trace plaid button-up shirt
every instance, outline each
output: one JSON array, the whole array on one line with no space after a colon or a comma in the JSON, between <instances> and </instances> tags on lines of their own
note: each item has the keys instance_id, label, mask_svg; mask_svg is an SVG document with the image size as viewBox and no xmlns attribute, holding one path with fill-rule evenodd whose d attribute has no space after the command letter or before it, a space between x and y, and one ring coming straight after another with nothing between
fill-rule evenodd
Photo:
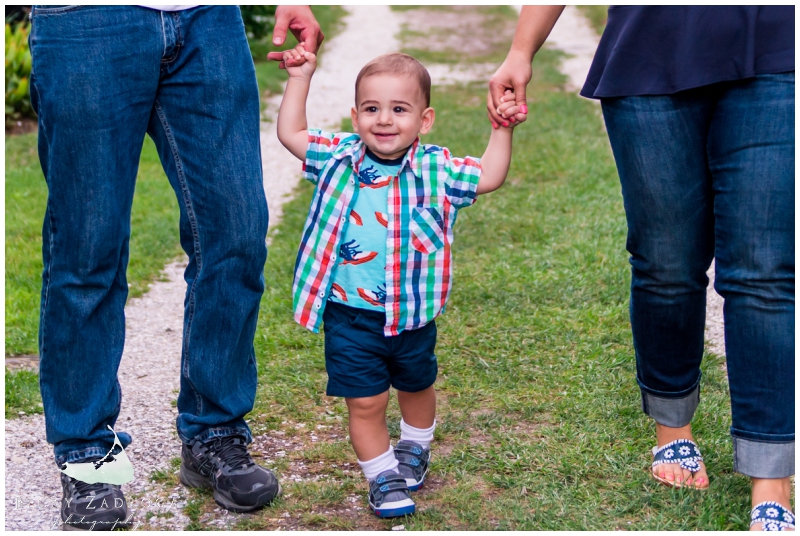
<instances>
[{"instance_id":1,"label":"plaid button-up shirt","mask_svg":"<svg viewBox=\"0 0 800 536\"><path fill-rule=\"evenodd\" d=\"M451 246L457 210L474 204L481 171L479 159L467 157L463 159L453 158L447 149L432 145L421 145L418 138L403 159L398 177L394 178L388 189L388 202L385 283L386 291L384 332L386 336L398 335L403 330L422 327L443 312L450 292L452 272ZM314 332L318 331L333 279L332 275L338 264L338 252L359 188L357 175L367 149L357 134L341 133L334 134L312 129L302 175L316 185L296 262L293 286L293 302L296 321Z\"/></svg>"}]
</instances>

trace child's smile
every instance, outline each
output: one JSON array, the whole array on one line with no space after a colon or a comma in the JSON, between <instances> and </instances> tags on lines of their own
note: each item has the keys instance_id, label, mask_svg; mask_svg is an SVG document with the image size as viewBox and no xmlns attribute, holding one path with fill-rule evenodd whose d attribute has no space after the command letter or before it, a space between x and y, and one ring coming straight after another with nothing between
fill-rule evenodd
<instances>
[{"instance_id":1,"label":"child's smile","mask_svg":"<svg viewBox=\"0 0 800 536\"><path fill-rule=\"evenodd\" d=\"M408 148L420 134L428 133L433 123L434 113L432 108L426 107L424 98L417 82L411 77L403 77L385 74L367 76L360 81L357 94L358 107L353 109L351 113L354 128L371 151L381 158L392 159L403 156Z\"/></svg>"}]
</instances>

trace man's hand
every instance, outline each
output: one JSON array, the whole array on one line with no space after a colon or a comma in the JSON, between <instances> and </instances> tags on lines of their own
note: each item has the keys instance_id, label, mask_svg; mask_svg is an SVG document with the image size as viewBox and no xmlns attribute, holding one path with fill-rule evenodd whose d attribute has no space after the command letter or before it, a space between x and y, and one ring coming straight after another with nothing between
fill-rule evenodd
<instances>
[{"instance_id":1,"label":"man's hand","mask_svg":"<svg viewBox=\"0 0 800 536\"><path fill-rule=\"evenodd\" d=\"M532 76L531 65L528 55L515 53L512 49L506 59L490 80L487 98L487 111L494 128L500 125L508 127L511 123L524 121L527 116L526 87ZM508 96L504 99L505 92L513 92L515 107L508 107ZM505 102L506 106L502 106Z\"/></svg>"},{"instance_id":2,"label":"man's hand","mask_svg":"<svg viewBox=\"0 0 800 536\"><path fill-rule=\"evenodd\" d=\"M324 36L309 6L278 6L276 10L276 19L273 34L273 45L278 46L283 45L286 39L287 31L291 31L306 52L316 53L324 38ZM283 58L284 52L269 52L267 59L280 61L279 68L286 68Z\"/></svg>"}]
</instances>

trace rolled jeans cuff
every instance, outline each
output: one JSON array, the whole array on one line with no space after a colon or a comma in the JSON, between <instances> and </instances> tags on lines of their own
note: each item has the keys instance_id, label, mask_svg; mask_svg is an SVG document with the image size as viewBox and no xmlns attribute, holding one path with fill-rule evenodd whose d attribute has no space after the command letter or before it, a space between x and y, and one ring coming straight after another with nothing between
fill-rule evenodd
<instances>
[{"instance_id":1,"label":"rolled jeans cuff","mask_svg":"<svg viewBox=\"0 0 800 536\"><path fill-rule=\"evenodd\" d=\"M643 385L641 381L637 380L641 391L643 412L652 418L660 425L675 428L686 426L690 423L699 404L700 396L700 376L694 386L685 391L677 393L666 393L652 390Z\"/></svg>"},{"instance_id":2,"label":"rolled jeans cuff","mask_svg":"<svg viewBox=\"0 0 800 536\"><path fill-rule=\"evenodd\" d=\"M734 471L753 478L786 478L795 474L795 441L784 442L761 441L734 436L732 438L734 450Z\"/></svg>"}]
</instances>

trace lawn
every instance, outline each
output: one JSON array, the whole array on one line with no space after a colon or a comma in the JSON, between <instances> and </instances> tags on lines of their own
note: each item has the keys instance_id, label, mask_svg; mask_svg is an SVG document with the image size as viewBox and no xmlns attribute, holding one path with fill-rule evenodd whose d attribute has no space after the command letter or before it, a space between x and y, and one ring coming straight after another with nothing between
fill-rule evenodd
<instances>
[{"instance_id":1,"label":"lawn","mask_svg":"<svg viewBox=\"0 0 800 536\"><path fill-rule=\"evenodd\" d=\"M708 354L703 367L703 402L693 423L713 482L709 491L672 490L659 485L647 473L654 439L654 425L641 413L628 316L629 267L625 250L625 224L619 183L597 105L562 90L556 52L542 51L535 61L528 122L516 132L514 159L506 185L459 214L454 250L455 276L452 298L439 323L438 423L430 479L416 496L418 513L411 518L389 521L374 519L366 505L366 487L347 439L345 404L339 399L326 397L322 336L307 332L292 321L291 300L292 267L312 188L302 184L295 199L286 206L279 233L274 236L266 269L269 285L263 300L256 341L259 371L257 406L249 416L263 460L282 477L284 495L270 508L238 521L237 529L385 530L402 523L406 530L703 530L746 529L749 506L748 480L732 472L732 450L728 436L729 402L721 358ZM437 125L425 140L450 147L454 154L481 155L489 134L483 107L485 87L478 84L434 90ZM208 495L195 494L190 512L194 519L214 507ZM399 412L394 402L389 411L390 432L397 440Z\"/></svg>"}]
</instances>

